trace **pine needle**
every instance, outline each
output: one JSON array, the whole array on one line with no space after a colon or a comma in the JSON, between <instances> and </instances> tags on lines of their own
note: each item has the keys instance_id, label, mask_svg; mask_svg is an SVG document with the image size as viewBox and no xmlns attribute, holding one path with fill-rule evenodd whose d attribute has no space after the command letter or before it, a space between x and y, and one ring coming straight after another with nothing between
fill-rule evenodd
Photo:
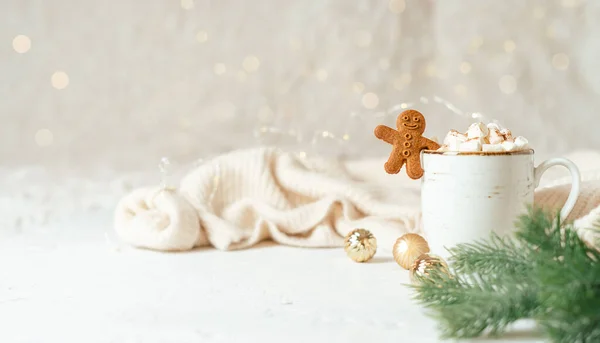
<instances>
[{"instance_id":1,"label":"pine needle","mask_svg":"<svg viewBox=\"0 0 600 343\"><path fill-rule=\"evenodd\" d=\"M429 276L420 278L418 283L412 286L415 291L414 299L427 308L429 314L438 321L443 338L470 338L486 334L499 335L506 331L508 325L519 319L534 318L552 341L574 343L600 342L600 253L581 240L571 225L561 226L559 216L552 216L538 209L530 209L528 215L522 216L517 224L517 230L514 238L502 238L493 234L488 240L467 244L462 244L450 249L451 257L449 261L452 268L450 276L438 270L432 271Z\"/></svg>"},{"instance_id":2,"label":"pine needle","mask_svg":"<svg viewBox=\"0 0 600 343\"><path fill-rule=\"evenodd\" d=\"M526 274L531 267L531 264L527 262L527 250L519 248L514 240L503 238L493 233L488 241L480 241L470 244L460 244L453 248L449 249L451 256L450 260L456 273L463 274L479 273L483 275L513 275L513 276Z\"/></svg>"}]
</instances>

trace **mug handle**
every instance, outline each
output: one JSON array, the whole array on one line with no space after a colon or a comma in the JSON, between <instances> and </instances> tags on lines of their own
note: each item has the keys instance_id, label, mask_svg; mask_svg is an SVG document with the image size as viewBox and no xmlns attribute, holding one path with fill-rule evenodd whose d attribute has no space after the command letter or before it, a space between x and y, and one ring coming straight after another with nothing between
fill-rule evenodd
<instances>
[{"instance_id":1,"label":"mug handle","mask_svg":"<svg viewBox=\"0 0 600 343\"><path fill-rule=\"evenodd\" d=\"M537 188L545 171L554 166L563 166L567 168L571 174L572 182L571 190L565 203L560 212L561 223L566 219L573 209L579 196L581 180L580 172L577 166L571 161L565 158L552 158L543 162L537 167L534 170L535 187Z\"/></svg>"}]
</instances>

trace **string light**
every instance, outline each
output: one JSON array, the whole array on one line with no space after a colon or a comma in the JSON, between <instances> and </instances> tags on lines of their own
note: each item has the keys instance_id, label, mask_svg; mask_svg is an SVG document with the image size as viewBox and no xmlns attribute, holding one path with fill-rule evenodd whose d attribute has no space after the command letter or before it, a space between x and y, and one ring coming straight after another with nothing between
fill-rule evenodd
<instances>
[{"instance_id":1,"label":"string light","mask_svg":"<svg viewBox=\"0 0 600 343\"><path fill-rule=\"evenodd\" d=\"M65 88L69 85L69 76L63 71L57 71L52 75L51 79L51 83L53 87L59 90L61 90Z\"/></svg>"},{"instance_id":2,"label":"string light","mask_svg":"<svg viewBox=\"0 0 600 343\"><path fill-rule=\"evenodd\" d=\"M356 109L360 113L356 117L365 117L374 115L395 116L401 111L421 104L436 103L453 109L452 112L461 112L449 103L446 103L434 96L403 99L401 103L391 106L386 113L388 94L381 93L380 88L373 88L377 76L357 74L356 78L364 82L357 81L347 77L346 85L342 85L344 89L342 90L350 94L349 91L355 92L356 95L352 101L360 101ZM249 73L260 71L261 75L268 66L268 59L262 55L260 60L255 56L245 56L248 53L259 53L258 51L246 51L246 53L233 57L233 63L229 59L221 61L227 62L227 66L223 63L214 63L213 70L216 75L223 75L231 72L232 81L246 82L249 77ZM369 55L373 66L382 70L389 70L392 65L395 68L387 75L392 76L392 85L396 90L406 90L412 82L412 74L408 73L397 75L396 67L405 66L395 56L392 64L388 58L380 58L372 49L363 50L365 52L370 51L373 54ZM281 103L268 99L269 101L258 101L248 111L257 117L262 125L274 121L275 111L279 111ZM73 74L75 71L68 69L70 74L73 74L75 79L74 85L70 85L70 77L65 71L56 71L51 76L51 85L55 89L60 90L71 87L69 90L58 93L63 97L80 86L79 74ZM490 54L493 49L497 53L502 48L507 54L516 51L516 42L511 39L516 39L519 42L519 54L526 50L526 48L518 36L501 36L500 41L493 42L486 37L486 49L489 46ZM31 51L35 54L40 49L40 42L36 41L36 48L32 51L32 39L25 35L14 36L15 33L9 36L6 42L9 45L11 37L13 53L25 54ZM517 78L517 75L495 75L499 89L503 94L512 94L524 87L523 81ZM581 67L574 61L574 65L570 66L570 56L563 52L551 53L546 58L554 69L561 71L569 70L570 67L572 72ZM356 31L350 32L350 44L367 48L385 38L377 36L374 30L372 34L366 31L360 31L355 34ZM36 131L34 130L29 133L28 139L40 147L53 146L54 133L48 129L43 128ZM337 69L333 67L341 68L341 66L327 66L328 69L311 70L311 78L324 82L329 80L332 87L337 86L333 83L338 78ZM556 16L552 9L560 10L559 6L549 7L537 6L533 8L524 9L526 17L540 20L546 17ZM196 32L195 39L199 44L205 44L206 49L209 38L211 47L218 35L206 26L202 27L204 30L196 31L193 28L191 32L192 37ZM274 88L273 94L276 97L280 91L282 94L288 92L295 95L299 83L292 74L292 77L286 77L285 83L281 88L279 83L271 85ZM563 32L559 24L548 25L550 21L536 24L542 30L542 35L545 33L549 38L556 38L558 36L562 41ZM407 4L404 0L390 0L387 3L388 9L382 8L388 17L392 16L391 14L400 14L405 12ZM480 66L486 64L478 63L474 65L466 61L461 63L458 59L455 64L449 66L456 71L457 63L461 74L478 74ZM466 77L452 83L446 83L457 96L464 96L471 93L471 96L476 92L475 88L467 88L465 85L457 82L465 82ZM469 38L468 37L462 48L468 48L469 51L473 52L482 48L484 41L483 37L473 37L469 46ZM319 139L333 139L333 137L346 142L350 140L350 134L335 132L341 136L334 135L334 133L328 131L325 136L322 132L316 134ZM425 70L428 76L441 77L446 74L442 73L435 64L427 65ZM300 51L303 47L303 41L298 38L289 38L289 50ZM572 8L581 5L581 0L560 0L558 3L565 8ZM194 0L180 0L182 10L191 10L195 8ZM225 116L233 117L236 113L235 105L225 106L225 110L216 113L224 113ZM178 117L180 127L189 127L194 120L186 117ZM544 103L546 106L556 106L556 102L561 100L556 98L550 98ZM486 55L477 56L477 59L473 56L465 59L472 61L479 61L481 59L490 57ZM292 97L292 95L286 96L283 100L290 103L301 101ZM281 131L287 135L301 137L301 135L295 131ZM52 70L46 71L47 74L42 75L42 81L48 82L48 77ZM273 108L269 107L267 104L256 108L256 105L267 102L273 106ZM306 42L312 42L310 35L302 35L307 38ZM357 67L348 62L348 70ZM421 84L430 81L416 80L415 83ZM57 132L57 139L67 139ZM32 57L31 54L25 56L14 55L14 57ZM240 108L240 113L245 113L246 107ZM177 1L171 5L177 10ZM489 70L502 70L497 66ZM285 49L286 38L282 41ZM210 73L210 62L208 64L208 72ZM211 30L210 37L206 29ZM555 75L567 75L556 72ZM368 84L369 91L375 91L366 93ZM513 38L503 41L502 38ZM418 72L414 78L420 77ZM31 138L33 131L35 131L34 137ZM373 73L378 73L377 70L372 70ZM501 54L496 54L496 56L505 56ZM55 66L54 68L61 68L61 66ZM352 138L356 139L353 132ZM366 26L363 28L372 29ZM341 35L345 33L335 33ZM26 61L22 58L19 60ZM404 93L396 93L396 94L404 94Z\"/></svg>"},{"instance_id":3,"label":"string light","mask_svg":"<svg viewBox=\"0 0 600 343\"><path fill-rule=\"evenodd\" d=\"M259 68L260 64L260 60L255 56L246 56L242 64L245 71L249 73L255 72Z\"/></svg>"},{"instance_id":4,"label":"string light","mask_svg":"<svg viewBox=\"0 0 600 343\"><path fill-rule=\"evenodd\" d=\"M352 90L358 94L362 94L362 105L367 109L373 109L379 107L380 100L379 96L372 92L365 93L365 84L357 81L352 84ZM246 80L247 74L257 71L261 65L260 60L255 56L251 55L245 57L242 63L242 69L236 73L240 81ZM506 94L514 93L517 88L517 81L513 76L505 75L499 81L500 90ZM69 85L69 76L64 72L55 72L52 77L52 85L57 89L63 89ZM23 53L29 50L31 42L27 36L19 35L13 41L13 47L18 53ZM559 70L566 70L569 65L569 58L564 52L552 56L552 65ZM356 33L356 45L366 47L372 44L373 37L371 33L363 30ZM393 80L393 87L399 90L405 89L411 81L411 74L403 74ZM406 5L405 0L389 0L388 4L390 12L397 13L404 12ZM432 61L426 67L426 75L431 76L444 76ZM273 116L273 112L268 106L259 111L259 118L264 121L270 120ZM329 78L329 73L323 69L318 69L314 75L319 81L324 82ZM516 48L516 43L511 39L504 41L503 45L505 52L513 52ZM200 43L208 42L209 36L206 31L201 30L196 33L196 40ZM227 73L227 67L222 63L215 63L214 68L215 74L220 75ZM472 67L470 63L465 61L460 64L460 72L464 74L471 74ZM456 84L453 88L456 95L463 95L467 94L467 88L462 84ZM474 49L479 49L483 43L483 37L473 37L470 46ZM390 59L381 57L378 61L379 68L386 70L390 68ZM181 8L186 9L193 9L195 4L193 0L181 0ZM290 39L290 46L295 49L300 49L301 41L297 39ZM533 11L538 18L545 11L540 7ZM572 0L563 2L563 6L568 7L577 2ZM402 105L405 109L408 105L405 101Z\"/></svg>"},{"instance_id":5,"label":"string light","mask_svg":"<svg viewBox=\"0 0 600 343\"><path fill-rule=\"evenodd\" d=\"M435 95L430 98L425 96L421 96L418 101L409 102L404 102L393 106L388 109L387 115L397 115L399 111L409 108L414 107L416 104L418 102L425 104L432 102L436 104L442 105L444 107L452 113L459 116L465 116L465 113L450 102L438 96Z\"/></svg>"},{"instance_id":6,"label":"string light","mask_svg":"<svg viewBox=\"0 0 600 343\"><path fill-rule=\"evenodd\" d=\"M429 62L426 67L425 72L427 76L432 77L436 75L436 71L437 71L436 65L433 62Z\"/></svg>"},{"instance_id":7,"label":"string light","mask_svg":"<svg viewBox=\"0 0 600 343\"><path fill-rule=\"evenodd\" d=\"M552 65L558 70L566 70L569 66L570 61L568 56L564 53L556 53L552 58Z\"/></svg>"},{"instance_id":8,"label":"string light","mask_svg":"<svg viewBox=\"0 0 600 343\"><path fill-rule=\"evenodd\" d=\"M263 126L255 130L255 137L262 141L269 135L292 138L297 143L303 143L303 136L298 132L294 130L284 130L277 127L269 126ZM416 101L424 104L431 103L441 105L452 113L463 117L468 116L480 121L487 121L485 117L480 113L472 113L467 114L448 101L438 96L428 97L422 96ZM314 131L309 143L315 148L321 142L334 142L340 145L349 144L351 137L349 133L342 133L340 137L330 131L325 130L323 131ZM416 102L405 102L392 106L387 112L375 112L374 117L392 116L396 117L399 111L415 106ZM297 154L301 157L306 157L306 152L302 151ZM357 117L356 112L350 117ZM368 114L370 117L374 114Z\"/></svg>"},{"instance_id":9,"label":"string light","mask_svg":"<svg viewBox=\"0 0 600 343\"><path fill-rule=\"evenodd\" d=\"M512 40L506 40L503 45L504 47L505 52L510 53L511 53L515 50L516 46L515 42Z\"/></svg>"},{"instance_id":10,"label":"string light","mask_svg":"<svg viewBox=\"0 0 600 343\"><path fill-rule=\"evenodd\" d=\"M470 63L466 62L462 62L460 66L460 71L461 73L466 74L470 73L470 72L472 68Z\"/></svg>"},{"instance_id":11,"label":"string light","mask_svg":"<svg viewBox=\"0 0 600 343\"><path fill-rule=\"evenodd\" d=\"M469 47L469 52L473 54L474 53L475 53L480 49L483 44L483 38L479 36L475 36L471 41Z\"/></svg>"},{"instance_id":12,"label":"string light","mask_svg":"<svg viewBox=\"0 0 600 343\"><path fill-rule=\"evenodd\" d=\"M316 146L320 140L324 139L327 141L331 142L335 142L339 144L344 144L349 140L349 136L347 136L348 139L341 138L328 131L315 131L310 142L313 147L317 147Z\"/></svg>"},{"instance_id":13,"label":"string light","mask_svg":"<svg viewBox=\"0 0 600 343\"><path fill-rule=\"evenodd\" d=\"M190 10L194 8L194 0L181 0L181 7L185 10Z\"/></svg>"},{"instance_id":14,"label":"string light","mask_svg":"<svg viewBox=\"0 0 600 343\"><path fill-rule=\"evenodd\" d=\"M400 111L413 107L419 103L425 104L432 103L442 106L452 113L458 116L472 118L478 121L487 122L488 120L480 113L465 113L450 102L438 96L434 96L430 97L424 96L419 97L418 101L399 103L389 108L386 112L380 111L373 113L368 113L358 114L354 112L349 116L353 118L366 116L378 118L389 116L396 117ZM299 132L295 130L286 130L273 126L262 126L254 131L255 138L260 142L264 142L265 138L269 136L284 137L290 138L297 144L301 144L304 142L303 135ZM322 131L314 131L309 142L314 150L320 143L327 144L335 143L340 146L344 146L351 143L351 137L349 133L345 132L339 136L328 130ZM303 150L295 153L300 158L307 158L307 153ZM463 85L457 85L459 89ZM371 94L376 95L372 93L367 93L364 95Z\"/></svg>"},{"instance_id":15,"label":"string light","mask_svg":"<svg viewBox=\"0 0 600 343\"><path fill-rule=\"evenodd\" d=\"M225 74L227 69L225 65L226 64L221 63L217 63L216 65L215 63L213 70L214 68L214 73L217 75L221 75Z\"/></svg>"},{"instance_id":16,"label":"string light","mask_svg":"<svg viewBox=\"0 0 600 343\"><path fill-rule=\"evenodd\" d=\"M29 51L31 47L31 41L29 37L24 35L18 35L13 39L12 44L13 48L17 53L21 53L21 54L25 53Z\"/></svg>"},{"instance_id":17,"label":"string light","mask_svg":"<svg viewBox=\"0 0 600 343\"><path fill-rule=\"evenodd\" d=\"M365 88L365 85L361 82L355 82L352 84L352 88L354 92L359 94L363 92Z\"/></svg>"},{"instance_id":18,"label":"string light","mask_svg":"<svg viewBox=\"0 0 600 343\"><path fill-rule=\"evenodd\" d=\"M573 8L578 6L579 5L579 1L577 0L562 0L561 3L562 6L566 8Z\"/></svg>"},{"instance_id":19,"label":"string light","mask_svg":"<svg viewBox=\"0 0 600 343\"><path fill-rule=\"evenodd\" d=\"M388 6L389 10L393 13L398 14L403 13L406 7L406 4L404 0L390 0Z\"/></svg>"},{"instance_id":20,"label":"string light","mask_svg":"<svg viewBox=\"0 0 600 343\"><path fill-rule=\"evenodd\" d=\"M323 69L319 69L318 71L317 69L316 76L317 80L321 82L325 82L327 80L328 76L328 75L327 71Z\"/></svg>"},{"instance_id":21,"label":"string light","mask_svg":"<svg viewBox=\"0 0 600 343\"><path fill-rule=\"evenodd\" d=\"M379 61L379 68L382 70L388 70L390 67L390 63L389 59L385 58L381 58Z\"/></svg>"},{"instance_id":22,"label":"string light","mask_svg":"<svg viewBox=\"0 0 600 343\"><path fill-rule=\"evenodd\" d=\"M200 43L204 43L208 41L208 33L205 31L198 31L196 35L196 40Z\"/></svg>"},{"instance_id":23,"label":"string light","mask_svg":"<svg viewBox=\"0 0 600 343\"><path fill-rule=\"evenodd\" d=\"M295 130L283 130L276 127L268 126L264 126L255 131L255 138L262 142L266 135L273 135L291 138L298 143L303 143L303 136ZM329 131L325 130L326 131L315 131L312 136L310 140L310 145L316 146L320 140L332 141L336 142L339 144L344 144L350 140L350 135L347 133L345 133L340 137ZM299 152L303 157L307 157L305 152Z\"/></svg>"},{"instance_id":24,"label":"string light","mask_svg":"<svg viewBox=\"0 0 600 343\"><path fill-rule=\"evenodd\" d=\"M365 108L369 109L373 109L377 107L379 103L379 98L375 93L369 92L363 95L362 99L362 103Z\"/></svg>"},{"instance_id":25,"label":"string light","mask_svg":"<svg viewBox=\"0 0 600 343\"><path fill-rule=\"evenodd\" d=\"M298 142L302 141L301 135L296 132L292 130L283 130L277 127L271 126L263 126L254 131L254 135L257 139L261 140L268 135L275 135L279 136L290 137L294 139Z\"/></svg>"},{"instance_id":26,"label":"string light","mask_svg":"<svg viewBox=\"0 0 600 343\"><path fill-rule=\"evenodd\" d=\"M39 129L35 134L34 138L37 145L41 147L45 147L49 146L53 143L53 139L54 137L52 132L48 129Z\"/></svg>"}]
</instances>

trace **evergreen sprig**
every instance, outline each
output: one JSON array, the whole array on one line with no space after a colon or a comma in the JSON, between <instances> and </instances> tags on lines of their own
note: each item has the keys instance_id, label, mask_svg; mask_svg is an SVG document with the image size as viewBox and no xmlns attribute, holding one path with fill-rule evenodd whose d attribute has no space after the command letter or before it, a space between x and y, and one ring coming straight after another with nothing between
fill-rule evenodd
<instances>
[{"instance_id":1,"label":"evergreen sprig","mask_svg":"<svg viewBox=\"0 0 600 343\"><path fill-rule=\"evenodd\" d=\"M571 225L560 226L560 217L550 215L539 209L531 209L528 214L520 218L515 236L506 239L493 234L488 240L467 244L462 244L450 249L451 257L449 261L452 269L449 275L435 269L429 276L420 278L419 282L412 286L415 290L415 299L427 308L431 316L438 320L443 338L470 338L486 334L497 335L502 334L510 324L520 319L529 318L535 319L550 339L556 342L600 342L600 252L591 247L581 240Z\"/></svg>"}]
</instances>

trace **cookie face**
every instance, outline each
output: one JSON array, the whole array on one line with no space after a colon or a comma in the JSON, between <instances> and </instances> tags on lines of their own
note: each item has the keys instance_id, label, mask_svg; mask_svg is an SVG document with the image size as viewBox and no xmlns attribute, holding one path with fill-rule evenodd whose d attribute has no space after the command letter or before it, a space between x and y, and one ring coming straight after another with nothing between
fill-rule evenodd
<instances>
[{"instance_id":1,"label":"cookie face","mask_svg":"<svg viewBox=\"0 0 600 343\"><path fill-rule=\"evenodd\" d=\"M424 117L420 112L413 110L407 110L399 115L396 123L398 131L403 132L401 131L415 132L421 135L425 130L425 121Z\"/></svg>"},{"instance_id":2,"label":"cookie face","mask_svg":"<svg viewBox=\"0 0 600 343\"><path fill-rule=\"evenodd\" d=\"M388 160L384 166L385 171L390 174L395 174L399 172L403 166L406 166L406 171L409 177L416 179L420 178L423 174L423 170L420 164L420 151L426 149L431 150L435 150L439 148L439 144L421 136L426 126L425 120L422 114L415 110L408 110L401 113L397 118L396 125L398 129L393 129L389 127L382 125L377 126L374 133L376 137L392 145L393 149Z\"/></svg>"}]
</instances>

